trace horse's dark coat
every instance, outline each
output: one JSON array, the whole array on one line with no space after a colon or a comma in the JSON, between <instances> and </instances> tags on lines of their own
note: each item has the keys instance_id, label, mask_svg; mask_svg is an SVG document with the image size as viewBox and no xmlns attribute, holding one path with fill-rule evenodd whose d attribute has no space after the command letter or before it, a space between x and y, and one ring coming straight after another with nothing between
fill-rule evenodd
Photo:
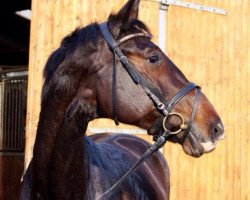
<instances>
[{"instance_id":1,"label":"horse's dark coat","mask_svg":"<svg viewBox=\"0 0 250 200\"><path fill-rule=\"evenodd\" d=\"M87 199L91 200L96 198L96 193L93 192L98 186L99 196L107 190L127 172L132 166L136 160L131 160L129 153L120 148L106 142L95 143L89 138L85 136L85 141L88 157L89 169L88 178L89 176L88 182L89 184L87 192ZM121 194L124 193L133 194L133 197L129 197L132 199L139 200L143 199L146 200L152 200L156 199L156 195L154 189L147 180L142 171L138 170L133 174L120 186L116 189L114 193L111 193L107 199L113 200L120 199ZM94 169L98 169L98 172L100 172L96 178L94 173L89 173ZM100 180L99 186L95 181L96 179Z\"/></svg>"},{"instance_id":2,"label":"horse's dark coat","mask_svg":"<svg viewBox=\"0 0 250 200\"><path fill-rule=\"evenodd\" d=\"M85 136L83 139L83 145L85 146L86 152L82 155L86 155L85 156L84 160L86 168L86 181L89 183L86 189L83 188L82 191L86 190L86 194L85 199L90 200L94 200L103 193L107 190L127 172L132 166L136 162L136 158L131 160L130 152L123 149L117 147L111 144L107 141L103 141L95 143L91 138ZM157 199L156 191L155 191L153 186L149 182L142 169L139 169L134 173L113 192L109 195L102 199L105 200L119 200L124 193L128 195L129 199L134 200L153 200ZM24 178L24 183L21 194L22 195L20 199L29 199L32 186L32 161L27 171ZM127 135L126 135L117 134L113 136L116 138L121 137L127 138ZM73 194L73 198L71 195L71 199L81 199L77 198L77 194ZM141 142L143 141L139 138L131 137L131 139L137 140ZM146 148L144 149L140 149L140 151L144 151ZM68 199L65 195L64 199ZM70 184L76 184L75 182ZM74 158L77 159L77 156Z\"/></svg>"},{"instance_id":3,"label":"horse's dark coat","mask_svg":"<svg viewBox=\"0 0 250 200\"><path fill-rule=\"evenodd\" d=\"M63 40L60 47L50 56L44 70L44 81L41 104L41 109L33 153L33 160L24 178L21 199L48 200L91 200L101 194L120 178L145 151L148 145L144 140L129 136L114 136L102 134L98 136L92 136L93 141L84 136L87 128L88 122L96 118L104 117L111 118L112 114L111 96L112 92L112 54L100 32L99 25L95 23L75 31ZM188 84L188 81L180 71L152 41L142 37L129 40L121 45L121 49L131 62L144 77L162 93L167 100ZM156 120L160 115L150 99L139 85L136 85L117 59L116 65L117 69L117 83L116 87L117 99L117 110L118 118L122 122L139 126L149 130L155 122L155 128L150 129L154 133L161 133L162 128ZM167 165L162 155L158 153L147 159L141 169L134 174L114 193L107 199L132 200L164 200L169 198L169 174ZM201 95L200 103L192 131L198 136L191 139L196 141L196 145L192 145L189 137L183 138L183 133L176 135L177 141L182 144L184 150L188 155L199 156L204 152L200 142L209 142L215 126L220 120L216 112L205 96ZM129 0L125 6L115 15L111 15L108 20L109 29L116 40L129 34L139 32L149 32L147 27L137 19L140 0ZM175 106L174 111L180 112L187 123L193 106L194 93L190 92L184 99ZM156 63L150 63L151 56L159 56Z\"/></svg>"}]
</instances>

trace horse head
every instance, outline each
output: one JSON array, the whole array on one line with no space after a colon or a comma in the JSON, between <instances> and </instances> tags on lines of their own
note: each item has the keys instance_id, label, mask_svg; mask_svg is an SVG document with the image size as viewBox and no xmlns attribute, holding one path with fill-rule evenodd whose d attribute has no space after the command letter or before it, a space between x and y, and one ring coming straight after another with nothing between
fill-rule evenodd
<instances>
[{"instance_id":1,"label":"horse head","mask_svg":"<svg viewBox=\"0 0 250 200\"><path fill-rule=\"evenodd\" d=\"M58 52L54 52L51 57L56 55L58 60L62 59L64 63L68 63L61 69L55 69L49 65L45 67L45 83L43 89L43 96L45 96L52 74L63 69L70 73L74 70L69 67L69 65L78 66L78 71L73 80L66 78L62 81L72 93L71 100L74 96L83 100L93 107L92 118L105 117L114 118L114 108L119 121L130 124L136 125L148 130L148 133L157 137L164 132L162 124L163 119L162 115L156 107L143 88L135 82L118 58L114 59L113 53L104 38L98 24L93 24L82 29L77 30L63 40L61 48L72 49L68 54L67 59L63 60L65 56L58 56ZM144 78L159 91L166 100L170 99L189 84L188 80L172 61L165 55L157 45L152 42L150 38L145 36L151 35L149 30L144 23L138 20L139 0L129 0L121 10L116 14L111 14L107 22L107 26L111 34L115 41L120 41L119 47L129 61ZM205 153L212 151L216 146L218 140L224 137L224 129L220 118L212 105L202 92L201 92L191 128L187 136L184 129L178 133L169 137L169 141L180 143L186 153L192 156L198 157ZM192 90L173 106L171 112L180 114L169 117L167 124L168 128L173 131L178 129L182 120L187 124L190 120L195 101L197 90ZM145 37L133 37L124 40L125 37L142 33ZM70 82L74 82L75 86L71 86ZM116 98L112 101L114 94ZM116 76L114 84L114 74Z\"/></svg>"},{"instance_id":2,"label":"horse head","mask_svg":"<svg viewBox=\"0 0 250 200\"><path fill-rule=\"evenodd\" d=\"M112 52L98 29L99 36L97 40L96 51L90 56L94 61L92 77L95 77L92 82L92 87L89 91L93 94L98 110L98 116L113 118L114 112L116 108L116 114L119 120L124 123L133 124L148 130L148 133L156 136L162 134L164 130L162 124L162 116L158 109L141 86L135 83L131 76L118 59L114 60ZM158 46L153 43L149 37L134 37L119 44L119 47L129 61L144 78L149 82L163 95L165 99L170 99L177 93L190 83L183 74L161 50ZM201 93L190 132L187 137L184 129L177 134L168 137L170 141L182 144L183 149L187 154L198 157L205 153L212 151L216 146L217 141L224 136L224 129L220 118L212 105L202 92ZM119 41L132 34L146 33L150 35L148 28L142 22L137 19L139 6L139 1L130 0L116 15L111 15L108 20L108 27L115 41ZM188 124L192 113L196 96L196 90L192 90L177 103L174 106L171 112L180 114L169 117L167 126L170 130L174 130L178 129L181 120ZM116 74L116 81L114 87L114 81L113 77L115 72ZM116 95L115 103L112 100L112 95ZM115 86L115 93L111 91ZM112 68L115 67L116 72Z\"/></svg>"}]
</instances>

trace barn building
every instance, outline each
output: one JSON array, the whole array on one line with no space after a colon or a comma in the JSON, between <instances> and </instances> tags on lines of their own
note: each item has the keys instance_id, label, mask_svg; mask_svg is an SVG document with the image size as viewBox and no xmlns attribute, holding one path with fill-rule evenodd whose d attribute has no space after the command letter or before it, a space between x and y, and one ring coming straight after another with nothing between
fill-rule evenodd
<instances>
[{"instance_id":1,"label":"barn building","mask_svg":"<svg viewBox=\"0 0 250 200\"><path fill-rule=\"evenodd\" d=\"M200 85L205 93L217 110L223 121L226 133L226 139L220 143L215 151L198 159L192 158L185 154L179 145L167 143L163 149L163 153L170 167L171 177L171 200L199 200L245 200L250 199L250 143L248 131L250 127L250 16L250 0L231 0L225 1L211 0L142 0L139 16L149 27L154 35L153 39L190 80ZM32 157L33 147L40 110L41 89L43 81L42 76L42 71L48 57L59 45L62 38L78 27L84 26L91 22L102 22L106 20L110 12L116 12L127 0L106 0L102 1L92 0L9 0L1 4L0 21L1 25L0 34L0 189L0 199L17 199L22 171L26 168ZM90 122L87 134L93 134L104 131L111 132L125 132L142 137L151 142L151 137L146 135L146 131L132 126L122 124L117 127L111 119L101 119ZM32 11L25 15L16 11L27 10Z\"/></svg>"}]
</instances>

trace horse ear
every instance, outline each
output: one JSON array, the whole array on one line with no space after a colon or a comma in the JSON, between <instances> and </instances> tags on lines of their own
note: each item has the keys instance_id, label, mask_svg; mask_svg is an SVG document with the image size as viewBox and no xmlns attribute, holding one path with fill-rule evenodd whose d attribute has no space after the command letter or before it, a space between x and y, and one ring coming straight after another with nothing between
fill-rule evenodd
<instances>
[{"instance_id":1,"label":"horse ear","mask_svg":"<svg viewBox=\"0 0 250 200\"><path fill-rule=\"evenodd\" d=\"M110 29L114 36L117 37L122 29L126 29L132 19L137 19L138 17L139 6L140 0L129 0L120 10L117 14L113 15L111 15L108 21L111 23Z\"/></svg>"},{"instance_id":2,"label":"horse ear","mask_svg":"<svg viewBox=\"0 0 250 200\"><path fill-rule=\"evenodd\" d=\"M140 0L129 0L120 10L116 15L116 18L121 20L124 22L122 23L127 23L131 20L133 19L137 19L138 17L139 6Z\"/></svg>"}]
</instances>

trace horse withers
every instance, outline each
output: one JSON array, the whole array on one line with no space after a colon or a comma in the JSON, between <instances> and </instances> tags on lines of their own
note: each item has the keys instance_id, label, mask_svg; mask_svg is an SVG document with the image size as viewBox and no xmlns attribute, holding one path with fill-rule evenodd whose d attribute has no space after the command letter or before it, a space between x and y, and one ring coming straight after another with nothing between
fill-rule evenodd
<instances>
[{"instance_id":1,"label":"horse withers","mask_svg":"<svg viewBox=\"0 0 250 200\"><path fill-rule=\"evenodd\" d=\"M181 72L160 49L151 40L150 32L144 23L138 20L139 0L129 0L117 14L110 15L107 22L100 25L95 23L76 30L63 39L60 47L49 57L44 70L44 82L42 94L41 109L32 160L24 177L21 199L51 199L56 200L83 199L96 200L125 174L150 146L146 141L130 135L105 133L88 137L84 135L89 121L102 117L113 118L117 121L138 126L145 129L157 140L166 133L176 133L169 136L167 140L181 144L185 153L191 156L198 157L213 150L216 146L218 140L224 137L224 132L222 123L214 108L197 86L189 82ZM169 199L169 170L166 162L161 152L156 152L141 165L138 169L113 191L101 199L110 200L121 199L138 200L161 200Z\"/></svg>"}]
</instances>

